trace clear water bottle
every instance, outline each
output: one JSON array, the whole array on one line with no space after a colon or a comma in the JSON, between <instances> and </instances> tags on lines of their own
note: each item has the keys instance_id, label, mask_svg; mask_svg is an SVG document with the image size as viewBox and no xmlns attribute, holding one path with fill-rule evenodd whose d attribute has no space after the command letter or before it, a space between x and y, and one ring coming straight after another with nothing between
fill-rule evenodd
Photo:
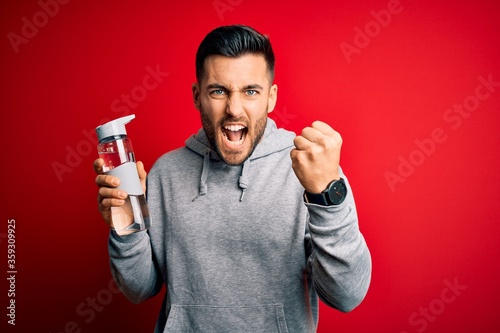
<instances>
[{"instance_id":1,"label":"clear water bottle","mask_svg":"<svg viewBox=\"0 0 500 333\"><path fill-rule=\"evenodd\" d=\"M120 180L120 189L128 193L124 206L111 208L111 219L112 226L119 235L124 235L139 231L146 230L150 227L151 223L149 211L144 192L143 192L136 166L136 162L131 142L127 136L125 125L136 117L134 114L113 120L96 128L98 140L98 156L104 160L103 173L118 177Z\"/></svg>"}]
</instances>

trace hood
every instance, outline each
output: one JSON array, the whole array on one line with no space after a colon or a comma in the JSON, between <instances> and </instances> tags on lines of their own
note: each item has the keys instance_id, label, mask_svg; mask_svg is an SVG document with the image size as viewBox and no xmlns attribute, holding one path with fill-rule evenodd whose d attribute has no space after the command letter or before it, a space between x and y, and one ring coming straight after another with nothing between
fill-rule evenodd
<instances>
[{"instance_id":1,"label":"hood","mask_svg":"<svg viewBox=\"0 0 500 333\"><path fill-rule=\"evenodd\" d=\"M238 186L243 190L239 201L242 201L245 193L249 187L248 177L247 177L250 167L250 162L252 161L286 149L291 149L293 146L294 133L283 129L278 129L274 120L267 118L266 126L262 140L258 143L253 152L248 159L244 161L242 168L241 174L238 181ZM207 181L210 168L210 160L221 161L221 159L217 152L212 147L202 127L197 133L188 138L185 143L187 148L204 157L200 180L199 193L192 201L196 200L199 196L206 195L208 191Z\"/></svg>"}]
</instances>

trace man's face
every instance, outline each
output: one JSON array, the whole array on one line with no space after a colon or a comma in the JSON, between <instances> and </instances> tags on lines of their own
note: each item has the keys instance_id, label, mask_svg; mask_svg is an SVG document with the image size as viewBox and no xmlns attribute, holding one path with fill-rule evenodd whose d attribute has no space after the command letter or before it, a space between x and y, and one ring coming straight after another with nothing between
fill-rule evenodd
<instances>
[{"instance_id":1,"label":"man's face","mask_svg":"<svg viewBox=\"0 0 500 333\"><path fill-rule=\"evenodd\" d=\"M268 113L273 111L277 96L277 86L271 84L264 56L247 54L236 58L230 58L218 55L207 58L205 62L205 73L198 83L193 85L193 96L195 104L201 115L202 124L208 138L224 162L231 165L238 165L244 162L251 154L261 139L265 129Z\"/></svg>"}]
</instances>

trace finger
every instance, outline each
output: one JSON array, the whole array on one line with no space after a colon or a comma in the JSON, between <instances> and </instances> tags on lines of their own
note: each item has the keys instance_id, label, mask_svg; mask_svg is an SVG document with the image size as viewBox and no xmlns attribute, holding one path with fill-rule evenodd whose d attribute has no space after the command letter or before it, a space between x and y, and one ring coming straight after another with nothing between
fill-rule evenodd
<instances>
[{"instance_id":1,"label":"finger","mask_svg":"<svg viewBox=\"0 0 500 333\"><path fill-rule=\"evenodd\" d=\"M125 204L125 200L121 199L109 198L103 198L99 203L99 208L102 212L103 211L112 207L120 207L124 205Z\"/></svg>"},{"instance_id":2,"label":"finger","mask_svg":"<svg viewBox=\"0 0 500 333\"><path fill-rule=\"evenodd\" d=\"M147 176L147 172L145 170L143 163L140 161L139 160L136 164L138 172L138 173L140 180L145 180Z\"/></svg>"},{"instance_id":3,"label":"finger","mask_svg":"<svg viewBox=\"0 0 500 333\"><path fill-rule=\"evenodd\" d=\"M120 182L119 178L110 175L106 175L100 174L102 175L97 175L95 181L96 185L100 187L111 187L113 188L119 186Z\"/></svg>"},{"instance_id":4,"label":"finger","mask_svg":"<svg viewBox=\"0 0 500 333\"><path fill-rule=\"evenodd\" d=\"M103 201L104 199L111 198L123 200L127 198L127 194L126 192L122 190L105 187L100 187L98 193L98 201Z\"/></svg>"},{"instance_id":5,"label":"finger","mask_svg":"<svg viewBox=\"0 0 500 333\"><path fill-rule=\"evenodd\" d=\"M297 149L292 149L290 152L290 157L292 161L292 165L300 165L304 163L307 159L307 153L301 150Z\"/></svg>"},{"instance_id":6,"label":"finger","mask_svg":"<svg viewBox=\"0 0 500 333\"><path fill-rule=\"evenodd\" d=\"M335 140L335 142L342 144L342 138L339 132L335 131L332 127L325 123L320 121L316 121L311 125L329 139L330 138L331 138Z\"/></svg>"},{"instance_id":7,"label":"finger","mask_svg":"<svg viewBox=\"0 0 500 333\"><path fill-rule=\"evenodd\" d=\"M332 128L327 124L323 122L319 121L315 121L312 125L314 127L307 127L303 129L302 135L308 140L314 143L316 143L326 147L336 146L342 144L342 138L339 133Z\"/></svg>"},{"instance_id":8,"label":"finger","mask_svg":"<svg viewBox=\"0 0 500 333\"><path fill-rule=\"evenodd\" d=\"M298 154L298 149L294 148L290 151L290 157L292 161L292 163L295 162L297 154Z\"/></svg>"},{"instance_id":9,"label":"finger","mask_svg":"<svg viewBox=\"0 0 500 333\"><path fill-rule=\"evenodd\" d=\"M99 158L95 160L93 165L94 171L98 174L102 174L103 172L103 170L102 169L104 164L104 160L101 158Z\"/></svg>"},{"instance_id":10,"label":"finger","mask_svg":"<svg viewBox=\"0 0 500 333\"><path fill-rule=\"evenodd\" d=\"M295 148L290 151L290 156L292 163L292 168L294 168L294 170L301 164L300 159L300 153L303 152Z\"/></svg>"},{"instance_id":11,"label":"finger","mask_svg":"<svg viewBox=\"0 0 500 333\"><path fill-rule=\"evenodd\" d=\"M310 141L311 142L318 142L324 135L318 130L312 127L305 127L302 131L301 135L306 139Z\"/></svg>"},{"instance_id":12,"label":"finger","mask_svg":"<svg viewBox=\"0 0 500 333\"><path fill-rule=\"evenodd\" d=\"M297 150L307 150L312 144L312 142L302 136L296 136L294 140L294 144Z\"/></svg>"},{"instance_id":13,"label":"finger","mask_svg":"<svg viewBox=\"0 0 500 333\"><path fill-rule=\"evenodd\" d=\"M337 133L331 126L326 123L319 121L314 121L311 126L311 127L315 129L324 135L331 136L335 135Z\"/></svg>"}]
</instances>

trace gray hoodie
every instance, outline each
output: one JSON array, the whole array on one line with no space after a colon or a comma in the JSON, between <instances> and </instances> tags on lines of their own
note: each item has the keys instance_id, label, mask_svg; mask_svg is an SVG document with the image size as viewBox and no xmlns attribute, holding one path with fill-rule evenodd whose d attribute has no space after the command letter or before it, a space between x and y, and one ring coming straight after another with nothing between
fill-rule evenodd
<instances>
[{"instance_id":1,"label":"gray hoodie","mask_svg":"<svg viewBox=\"0 0 500 333\"><path fill-rule=\"evenodd\" d=\"M348 196L342 205L327 207L303 203L303 190L291 167L290 152L295 134L276 127L274 121L268 119L263 139L243 166L226 165L211 148L203 129L186 141L186 146L163 155L155 164L148 176L147 197L153 223L148 232L141 232L121 237L112 231L109 238L109 250L112 274L123 293L136 304L155 295L166 285L164 300L154 333L167 332L315 332L318 318L318 297L328 305L345 312L353 309L362 301L368 289L371 273L371 258L363 237L359 230L354 200L348 181Z\"/></svg>"}]
</instances>

